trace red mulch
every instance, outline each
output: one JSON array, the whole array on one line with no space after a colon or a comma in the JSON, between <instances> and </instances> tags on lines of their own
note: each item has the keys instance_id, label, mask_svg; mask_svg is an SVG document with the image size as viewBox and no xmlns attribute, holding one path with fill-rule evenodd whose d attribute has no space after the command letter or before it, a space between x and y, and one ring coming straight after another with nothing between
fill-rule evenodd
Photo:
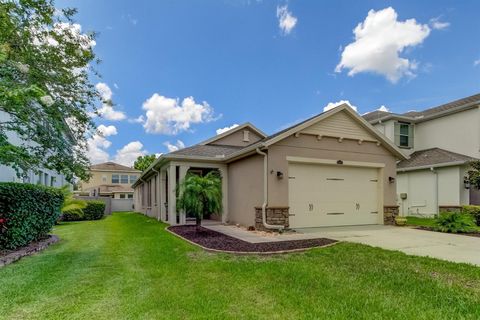
<instances>
[{"instance_id":1,"label":"red mulch","mask_svg":"<svg viewBox=\"0 0 480 320\"><path fill-rule=\"evenodd\" d=\"M467 236L476 237L480 237L480 232L470 232L466 233L449 233L451 234L455 234ZM416 229L428 231L437 232L441 232L436 230L430 227L420 226L416 228Z\"/></svg>"},{"instance_id":2,"label":"red mulch","mask_svg":"<svg viewBox=\"0 0 480 320\"><path fill-rule=\"evenodd\" d=\"M251 243L208 229L201 227L197 228L196 226L189 225L185 226L172 226L167 229L185 238L206 248L218 250L238 252L275 252L298 249L302 249L325 246L337 242L337 241L325 238L321 238L302 240L293 240L258 243Z\"/></svg>"}]
</instances>

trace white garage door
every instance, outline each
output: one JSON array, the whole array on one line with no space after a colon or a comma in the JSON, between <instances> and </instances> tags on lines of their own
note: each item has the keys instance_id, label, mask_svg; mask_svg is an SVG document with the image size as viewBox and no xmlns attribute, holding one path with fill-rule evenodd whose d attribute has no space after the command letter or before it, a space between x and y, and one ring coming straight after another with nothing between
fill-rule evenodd
<instances>
[{"instance_id":1,"label":"white garage door","mask_svg":"<svg viewBox=\"0 0 480 320\"><path fill-rule=\"evenodd\" d=\"M368 168L292 163L289 166L289 193L290 219L290 227L295 228L308 227L376 224L381 223L378 208L378 168Z\"/></svg>"}]
</instances>

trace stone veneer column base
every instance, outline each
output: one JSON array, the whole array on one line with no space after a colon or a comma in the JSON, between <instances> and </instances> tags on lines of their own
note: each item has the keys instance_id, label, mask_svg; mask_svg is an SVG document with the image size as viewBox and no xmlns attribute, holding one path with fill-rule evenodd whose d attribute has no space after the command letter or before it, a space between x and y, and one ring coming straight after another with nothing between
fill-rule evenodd
<instances>
[{"instance_id":1,"label":"stone veneer column base","mask_svg":"<svg viewBox=\"0 0 480 320\"><path fill-rule=\"evenodd\" d=\"M399 215L399 206L384 206L384 224L387 225L395 225L395 217Z\"/></svg>"},{"instance_id":2,"label":"stone veneer column base","mask_svg":"<svg viewBox=\"0 0 480 320\"><path fill-rule=\"evenodd\" d=\"M462 206L454 205L441 205L443 206L439 206L439 211L440 213L445 212L458 212L462 210Z\"/></svg>"},{"instance_id":3,"label":"stone veneer column base","mask_svg":"<svg viewBox=\"0 0 480 320\"><path fill-rule=\"evenodd\" d=\"M267 224L276 225L282 225L286 228L290 227L289 226L289 207L266 207L266 220ZM266 231L271 229L265 228L262 221L262 207L255 207L255 228L258 230L262 230Z\"/></svg>"}]
</instances>

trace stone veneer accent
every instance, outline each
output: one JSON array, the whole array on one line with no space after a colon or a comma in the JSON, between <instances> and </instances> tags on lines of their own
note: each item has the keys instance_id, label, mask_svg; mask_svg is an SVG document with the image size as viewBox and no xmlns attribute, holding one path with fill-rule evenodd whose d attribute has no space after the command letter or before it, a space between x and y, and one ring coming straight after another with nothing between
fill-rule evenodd
<instances>
[{"instance_id":1,"label":"stone veneer accent","mask_svg":"<svg viewBox=\"0 0 480 320\"><path fill-rule=\"evenodd\" d=\"M384 206L384 224L389 225L395 225L395 217L399 215L399 206Z\"/></svg>"},{"instance_id":2,"label":"stone veneer accent","mask_svg":"<svg viewBox=\"0 0 480 320\"><path fill-rule=\"evenodd\" d=\"M457 212L462 210L462 206L454 205L449 206L441 205L443 206L439 206L439 211L440 213L445 212Z\"/></svg>"},{"instance_id":3,"label":"stone veneer accent","mask_svg":"<svg viewBox=\"0 0 480 320\"><path fill-rule=\"evenodd\" d=\"M289 207L266 207L266 223L273 225L282 225L286 228L290 227L289 226ZM258 230L271 230L267 229L263 226L262 219L262 207L255 207L255 228Z\"/></svg>"}]
</instances>

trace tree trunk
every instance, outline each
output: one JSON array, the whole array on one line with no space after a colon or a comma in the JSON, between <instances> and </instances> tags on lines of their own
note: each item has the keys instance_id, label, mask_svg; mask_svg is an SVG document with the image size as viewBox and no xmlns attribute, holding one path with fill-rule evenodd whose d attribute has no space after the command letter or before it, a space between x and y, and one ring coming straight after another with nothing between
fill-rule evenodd
<instances>
[{"instance_id":1,"label":"tree trunk","mask_svg":"<svg viewBox=\"0 0 480 320\"><path fill-rule=\"evenodd\" d=\"M202 221L201 217L197 216L196 217L196 227L198 230L201 226L201 219Z\"/></svg>"}]
</instances>

